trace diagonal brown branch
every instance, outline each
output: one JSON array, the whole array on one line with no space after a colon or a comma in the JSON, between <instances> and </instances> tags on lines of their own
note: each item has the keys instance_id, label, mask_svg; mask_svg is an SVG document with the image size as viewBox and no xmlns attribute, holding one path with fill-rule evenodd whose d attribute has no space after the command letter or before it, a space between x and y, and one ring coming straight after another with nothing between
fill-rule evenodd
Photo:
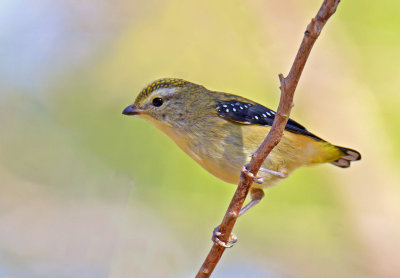
<instances>
[{"instance_id":1,"label":"diagonal brown branch","mask_svg":"<svg viewBox=\"0 0 400 278\"><path fill-rule=\"evenodd\" d=\"M271 129L264 141L254 154L248 166L248 170L255 175L256 175L265 159L275 146L280 142L284 129L289 118L290 112L293 105L293 99L294 93L303 70L312 48L323 27L332 14L334 14L338 5L341 0L324 0L324 1L315 18L313 18L307 27L299 49L289 73L286 78L281 74L279 74L281 94L279 106ZM220 226L219 230L223 235L220 239L226 242L233 229L235 223L248 193L253 180L246 174L242 170L240 178L240 182ZM225 248L217 244L213 244L212 248L196 276L196 278L204 278L210 276L220 259L225 249Z\"/></svg>"}]
</instances>

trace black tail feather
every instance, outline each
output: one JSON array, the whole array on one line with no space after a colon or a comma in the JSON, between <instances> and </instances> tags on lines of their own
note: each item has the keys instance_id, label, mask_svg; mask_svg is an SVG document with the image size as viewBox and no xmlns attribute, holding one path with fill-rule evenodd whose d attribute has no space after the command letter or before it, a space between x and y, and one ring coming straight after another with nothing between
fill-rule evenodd
<instances>
[{"instance_id":1,"label":"black tail feather","mask_svg":"<svg viewBox=\"0 0 400 278\"><path fill-rule=\"evenodd\" d=\"M336 146L337 148L341 150L344 154L342 157L335 161L331 162L331 164L342 168L346 168L350 167L350 162L355 161L357 161L361 159L361 154L357 151L352 149Z\"/></svg>"}]
</instances>

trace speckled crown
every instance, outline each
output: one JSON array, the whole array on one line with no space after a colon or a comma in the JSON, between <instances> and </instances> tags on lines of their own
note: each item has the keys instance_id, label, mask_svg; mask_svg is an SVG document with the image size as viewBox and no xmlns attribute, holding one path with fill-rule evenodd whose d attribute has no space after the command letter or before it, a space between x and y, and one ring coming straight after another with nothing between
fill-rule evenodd
<instances>
[{"instance_id":1,"label":"speckled crown","mask_svg":"<svg viewBox=\"0 0 400 278\"><path fill-rule=\"evenodd\" d=\"M160 88L166 88L183 87L189 84L194 84L182 79L170 78L162 78L164 79L159 79L151 83L141 91L136 100L140 100L146 98L154 91Z\"/></svg>"}]
</instances>

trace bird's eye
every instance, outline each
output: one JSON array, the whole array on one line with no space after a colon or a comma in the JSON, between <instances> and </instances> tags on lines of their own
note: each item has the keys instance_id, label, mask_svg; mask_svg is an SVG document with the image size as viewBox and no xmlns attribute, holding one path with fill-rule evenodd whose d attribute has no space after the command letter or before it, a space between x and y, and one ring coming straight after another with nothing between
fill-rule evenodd
<instances>
[{"instance_id":1,"label":"bird's eye","mask_svg":"<svg viewBox=\"0 0 400 278\"><path fill-rule=\"evenodd\" d=\"M163 99L161 98L155 98L152 100L152 104L157 107L160 107L163 103Z\"/></svg>"}]
</instances>

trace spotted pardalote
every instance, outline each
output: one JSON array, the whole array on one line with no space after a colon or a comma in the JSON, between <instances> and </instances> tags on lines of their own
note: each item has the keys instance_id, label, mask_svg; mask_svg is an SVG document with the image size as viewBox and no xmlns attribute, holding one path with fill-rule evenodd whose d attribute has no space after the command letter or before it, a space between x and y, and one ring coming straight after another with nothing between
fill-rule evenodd
<instances>
[{"instance_id":1,"label":"spotted pardalote","mask_svg":"<svg viewBox=\"0 0 400 278\"><path fill-rule=\"evenodd\" d=\"M275 115L274 111L253 101L233 94L211 91L202 86L180 79L167 78L154 81L141 91L133 104L123 110L124 115L136 115L149 121L169 137L185 152L206 170L220 179L229 183L238 184L242 167L250 161L251 156L261 143L271 128ZM360 153L352 149L336 146L309 132L305 127L289 118L281 141L273 150L262 165L257 182L252 185L250 192L251 202L242 212L254 205L264 196L263 189L288 176L298 167L322 163L330 163L338 167L347 168L352 161L360 160Z\"/></svg>"}]
</instances>

